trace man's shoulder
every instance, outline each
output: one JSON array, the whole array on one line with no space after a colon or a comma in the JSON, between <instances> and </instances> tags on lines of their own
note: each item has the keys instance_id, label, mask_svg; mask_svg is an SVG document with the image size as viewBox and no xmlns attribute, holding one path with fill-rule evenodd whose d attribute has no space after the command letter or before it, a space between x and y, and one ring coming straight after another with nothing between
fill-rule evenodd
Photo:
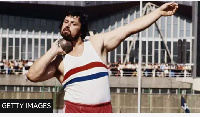
<instances>
[{"instance_id":1,"label":"man's shoulder","mask_svg":"<svg viewBox=\"0 0 200 117\"><path fill-rule=\"evenodd\" d=\"M95 34L95 35L90 37L89 40L90 42L95 44L98 43L103 42L103 39L102 34Z\"/></svg>"}]
</instances>

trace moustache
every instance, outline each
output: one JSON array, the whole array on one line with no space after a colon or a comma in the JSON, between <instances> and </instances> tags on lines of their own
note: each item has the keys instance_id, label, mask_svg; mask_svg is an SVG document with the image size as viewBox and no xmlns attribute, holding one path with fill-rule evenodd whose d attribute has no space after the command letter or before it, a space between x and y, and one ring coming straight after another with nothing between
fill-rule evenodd
<instances>
[{"instance_id":1,"label":"moustache","mask_svg":"<svg viewBox=\"0 0 200 117\"><path fill-rule=\"evenodd\" d=\"M69 28L65 27L63 30L63 32L67 31L68 32L71 34L71 32Z\"/></svg>"}]
</instances>

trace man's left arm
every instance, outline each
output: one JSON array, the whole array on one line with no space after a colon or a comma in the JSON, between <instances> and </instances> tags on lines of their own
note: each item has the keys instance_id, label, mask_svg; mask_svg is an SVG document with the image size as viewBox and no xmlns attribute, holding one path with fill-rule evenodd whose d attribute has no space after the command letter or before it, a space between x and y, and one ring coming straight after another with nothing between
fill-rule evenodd
<instances>
[{"instance_id":1,"label":"man's left arm","mask_svg":"<svg viewBox=\"0 0 200 117\"><path fill-rule=\"evenodd\" d=\"M99 33L100 38L103 38L103 48L106 49L107 52L111 51L117 47L121 42L129 36L133 34L137 33L147 28L162 16L169 16L174 14L178 8L178 4L173 2L169 2L171 3L166 3L152 12L146 15L141 17L134 20L128 24L124 26L122 26L112 31L106 33L100 34Z\"/></svg>"}]
</instances>

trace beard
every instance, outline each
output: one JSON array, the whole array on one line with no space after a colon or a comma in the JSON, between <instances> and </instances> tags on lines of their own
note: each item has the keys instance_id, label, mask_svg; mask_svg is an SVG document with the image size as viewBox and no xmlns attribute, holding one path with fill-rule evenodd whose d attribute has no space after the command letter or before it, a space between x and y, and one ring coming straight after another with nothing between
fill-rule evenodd
<instances>
[{"instance_id":1,"label":"beard","mask_svg":"<svg viewBox=\"0 0 200 117\"><path fill-rule=\"evenodd\" d=\"M64 28L61 32L60 30L60 33L63 38L64 39L68 41L74 41L78 40L79 36L79 34L78 34L74 37L71 36L71 31L68 29ZM68 30L68 32L65 32L65 30Z\"/></svg>"}]
</instances>

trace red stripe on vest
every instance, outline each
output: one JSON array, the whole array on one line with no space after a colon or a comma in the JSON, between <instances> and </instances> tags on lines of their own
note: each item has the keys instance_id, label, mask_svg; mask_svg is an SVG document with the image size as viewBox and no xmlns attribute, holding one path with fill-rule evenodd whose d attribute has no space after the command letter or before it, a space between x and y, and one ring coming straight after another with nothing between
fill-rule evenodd
<instances>
[{"instance_id":1,"label":"red stripe on vest","mask_svg":"<svg viewBox=\"0 0 200 117\"><path fill-rule=\"evenodd\" d=\"M66 73L62 82L63 82L72 75L77 73L83 71L93 68L98 67L105 67L107 70L107 66L101 62L94 62L78 67L75 68L70 70Z\"/></svg>"}]
</instances>

